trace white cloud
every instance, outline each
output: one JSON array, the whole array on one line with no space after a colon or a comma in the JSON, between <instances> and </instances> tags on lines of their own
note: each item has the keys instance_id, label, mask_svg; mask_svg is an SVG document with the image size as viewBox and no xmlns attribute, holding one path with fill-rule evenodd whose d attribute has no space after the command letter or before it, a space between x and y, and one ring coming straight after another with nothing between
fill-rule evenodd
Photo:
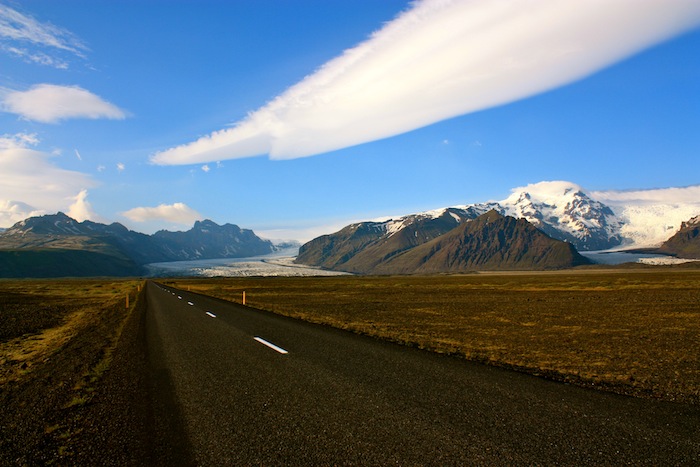
<instances>
[{"instance_id":1,"label":"white cloud","mask_svg":"<svg viewBox=\"0 0 700 467\"><path fill-rule=\"evenodd\" d=\"M573 191L585 191L582 187L574 183L567 181L556 180L554 181L542 181L511 189L511 196L500 202L505 203L516 203L522 193L525 192L532 196L537 202L541 202L549 204L556 204L563 194Z\"/></svg>"},{"instance_id":2,"label":"white cloud","mask_svg":"<svg viewBox=\"0 0 700 467\"><path fill-rule=\"evenodd\" d=\"M85 220L96 220L98 216L94 212L91 205L87 200L88 193L87 190L81 190L79 194L73 198L74 202L70 205L66 214L70 217L81 222Z\"/></svg>"},{"instance_id":3,"label":"white cloud","mask_svg":"<svg viewBox=\"0 0 700 467\"><path fill-rule=\"evenodd\" d=\"M693 0L592 0L580 1L540 0L534 1L424 0L386 25L365 42L345 52L231 128L214 132L193 142L154 154L151 161L158 164L190 164L268 154L274 159L287 159L318 154L399 134L449 118L515 101L580 79L645 48L700 24L700 2Z\"/></svg>"},{"instance_id":4,"label":"white cloud","mask_svg":"<svg viewBox=\"0 0 700 467\"><path fill-rule=\"evenodd\" d=\"M30 217L42 215L46 213L45 211L35 209L35 208L25 203L11 200L0 200L0 226L5 227L9 227L20 221Z\"/></svg>"},{"instance_id":5,"label":"white cloud","mask_svg":"<svg viewBox=\"0 0 700 467\"><path fill-rule=\"evenodd\" d=\"M185 204L183 203L175 203L170 205L162 204L156 207L139 207L131 209L120 214L135 222L147 222L157 220L161 220L186 225L192 224L194 221L203 219L203 216Z\"/></svg>"},{"instance_id":6,"label":"white cloud","mask_svg":"<svg viewBox=\"0 0 700 467\"><path fill-rule=\"evenodd\" d=\"M3 92L0 109L6 112L16 114L26 119L44 123L55 123L61 120L80 118L97 119L101 118L114 119L126 119L126 113L114 105L104 100L98 96L78 86L64 86L49 84L38 84L26 91L7 90Z\"/></svg>"},{"instance_id":7,"label":"white cloud","mask_svg":"<svg viewBox=\"0 0 700 467\"><path fill-rule=\"evenodd\" d=\"M31 63L50 66L61 69L68 68L68 62L61 58L47 53L39 49L45 49L52 52L61 51L84 59L88 47L76 36L66 29L47 23L42 23L31 16L20 12L5 5L0 4L0 49L4 51ZM26 47L32 47L31 51Z\"/></svg>"},{"instance_id":8,"label":"white cloud","mask_svg":"<svg viewBox=\"0 0 700 467\"><path fill-rule=\"evenodd\" d=\"M693 204L700 207L700 185L693 186L635 190L616 190L598 191L590 192L591 196L609 205L630 204Z\"/></svg>"},{"instance_id":9,"label":"white cloud","mask_svg":"<svg viewBox=\"0 0 700 467\"><path fill-rule=\"evenodd\" d=\"M76 198L82 191L95 186L95 182L87 175L79 172L62 169L52 163L50 154L28 148L38 143L36 136L29 134L19 134L15 135L3 135L0 139L0 227L7 227L29 216L68 210L76 202Z\"/></svg>"},{"instance_id":10,"label":"white cloud","mask_svg":"<svg viewBox=\"0 0 700 467\"><path fill-rule=\"evenodd\" d=\"M122 173L125 169L125 164L120 162L116 165L118 172Z\"/></svg>"},{"instance_id":11,"label":"white cloud","mask_svg":"<svg viewBox=\"0 0 700 467\"><path fill-rule=\"evenodd\" d=\"M210 165L204 164L206 165L201 166L201 170L205 172L206 173L207 173L211 170L209 166Z\"/></svg>"},{"instance_id":12,"label":"white cloud","mask_svg":"<svg viewBox=\"0 0 700 467\"><path fill-rule=\"evenodd\" d=\"M15 148L25 148L29 146L34 146L39 143L39 139L35 133L27 134L29 133L19 133L14 135L8 134L4 134L0 136L0 150Z\"/></svg>"}]
</instances>

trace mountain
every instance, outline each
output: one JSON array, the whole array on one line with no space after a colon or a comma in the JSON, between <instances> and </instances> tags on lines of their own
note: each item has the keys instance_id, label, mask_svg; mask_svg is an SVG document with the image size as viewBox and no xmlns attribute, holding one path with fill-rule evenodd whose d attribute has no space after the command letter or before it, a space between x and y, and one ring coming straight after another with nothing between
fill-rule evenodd
<instances>
[{"instance_id":1,"label":"mountain","mask_svg":"<svg viewBox=\"0 0 700 467\"><path fill-rule=\"evenodd\" d=\"M474 208L448 208L441 210L408 216L399 219L382 222L363 222L347 226L335 234L325 235L312 240L301 246L295 262L337 270L360 273L371 270L379 264L400 253L439 237L466 221L477 217L486 211Z\"/></svg>"},{"instance_id":2,"label":"mountain","mask_svg":"<svg viewBox=\"0 0 700 467\"><path fill-rule=\"evenodd\" d=\"M579 186L568 182L542 182L513 192L511 196L500 202L485 205L498 210L501 214L526 219L536 227L553 238L572 243L579 250L588 251L609 249L621 245L623 241L620 232L622 224L610 207L589 197Z\"/></svg>"},{"instance_id":3,"label":"mountain","mask_svg":"<svg viewBox=\"0 0 700 467\"><path fill-rule=\"evenodd\" d=\"M475 218L458 220L456 211L449 211L438 218L425 218L421 220L432 226L433 238L419 237L414 229L414 235L404 235L409 229L400 229L390 236L377 239L377 234L388 229L386 224L361 223L346 227L337 234L316 239L302 246L296 262L342 271L369 274L399 274L465 272L473 270L534 270L567 268L590 263L569 243L552 239L525 220L502 215L494 209ZM436 234L446 225L452 224L450 217L456 225L442 234ZM404 234L394 241L397 233ZM411 227L418 225L414 220Z\"/></svg>"},{"instance_id":4,"label":"mountain","mask_svg":"<svg viewBox=\"0 0 700 467\"><path fill-rule=\"evenodd\" d=\"M209 220L198 222L188 232L174 232L160 231L152 236L132 231L118 223L107 225L90 221L79 222L60 212L54 215L33 217L17 223L0 234L0 252L5 261L0 271L0 277L49 277L72 276L113 275L125 276L142 274L142 265L155 262L232 257L244 257L266 254L275 250L271 242L259 238L253 232L231 224L220 226Z\"/></svg>"},{"instance_id":5,"label":"mountain","mask_svg":"<svg viewBox=\"0 0 700 467\"><path fill-rule=\"evenodd\" d=\"M274 248L271 242L257 237L252 230L242 229L232 224L219 225L210 220L196 221L193 228L185 232L173 232L162 230L155 233L152 238L170 258L187 259L201 259L247 257L267 254L273 252Z\"/></svg>"},{"instance_id":6,"label":"mountain","mask_svg":"<svg viewBox=\"0 0 700 467\"><path fill-rule=\"evenodd\" d=\"M580 252L621 248L643 248L658 247L674 233L682 221L700 213L700 202L688 200L697 198L686 193L692 188L677 190L649 190L645 192L587 192L576 184L564 181L550 181L537 183L514 189L507 199L444 208L380 222L365 222L349 225L337 233L317 238L300 250L300 262L334 268L342 264L346 270L363 270L382 260L384 255L392 255L441 235L462 222L472 219L492 209L503 215L525 219L552 238L572 243ZM678 192L682 196L677 199L673 198Z\"/></svg>"},{"instance_id":7,"label":"mountain","mask_svg":"<svg viewBox=\"0 0 700 467\"><path fill-rule=\"evenodd\" d=\"M568 242L581 250L594 250L607 249L621 245L623 240L620 234L621 223L610 208L586 195L579 186L568 182L543 182L513 191L512 195L504 200L445 208L407 216L382 222L363 222L350 225L336 233L316 238L300 248L297 262L352 272L364 272L406 250L439 237L452 229L493 209L502 215L525 219L552 238Z\"/></svg>"},{"instance_id":8,"label":"mountain","mask_svg":"<svg viewBox=\"0 0 700 467\"><path fill-rule=\"evenodd\" d=\"M676 256L680 258L693 259L700 259L700 215L682 223L679 231L665 242L658 250L659 252Z\"/></svg>"},{"instance_id":9,"label":"mountain","mask_svg":"<svg viewBox=\"0 0 700 467\"><path fill-rule=\"evenodd\" d=\"M581 251L590 251L620 248L657 248L674 233L682 220L700 214L700 206L693 187L683 189L651 190L636 192L587 192L574 183L562 181L538 182L513 190L507 199L444 208L380 222L372 221L351 224L335 233L315 238L301 247L297 259L298 263L351 272L363 272L373 270L393 257L435 239L491 210L503 215L526 220L542 232L554 239L568 242ZM672 254L672 249L666 249L667 254Z\"/></svg>"},{"instance_id":10,"label":"mountain","mask_svg":"<svg viewBox=\"0 0 700 467\"><path fill-rule=\"evenodd\" d=\"M516 219L510 216L503 216L493 209L470 222L466 222L437 238L393 257L376 267L372 272L383 274L463 272L474 270L531 270L562 269L590 263L587 259L580 255L570 243L552 239L524 219Z\"/></svg>"},{"instance_id":11,"label":"mountain","mask_svg":"<svg viewBox=\"0 0 700 467\"><path fill-rule=\"evenodd\" d=\"M121 224L115 223L107 225L90 221L79 222L60 212L54 215L32 217L19 222L0 234L0 249L4 250L13 249L47 249L84 250L121 257L128 258L139 264L168 260L167 256L162 253L150 236L144 234L131 231Z\"/></svg>"}]
</instances>

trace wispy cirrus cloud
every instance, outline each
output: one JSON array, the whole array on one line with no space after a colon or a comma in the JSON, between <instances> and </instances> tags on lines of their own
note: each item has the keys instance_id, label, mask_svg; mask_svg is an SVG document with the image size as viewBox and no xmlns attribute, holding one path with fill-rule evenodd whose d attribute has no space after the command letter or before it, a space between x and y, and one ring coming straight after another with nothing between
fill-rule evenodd
<instances>
[{"instance_id":1,"label":"wispy cirrus cloud","mask_svg":"<svg viewBox=\"0 0 700 467\"><path fill-rule=\"evenodd\" d=\"M121 213L125 217L135 222L165 221L185 225L193 223L194 221L203 219L203 216L196 211L185 204L180 202L168 205L166 204L161 204L155 207L137 207Z\"/></svg>"},{"instance_id":2,"label":"wispy cirrus cloud","mask_svg":"<svg viewBox=\"0 0 700 467\"><path fill-rule=\"evenodd\" d=\"M54 52L58 51L85 59L85 54L89 49L77 36L68 30L49 23L39 21L30 15L26 14L4 5L0 4L0 50L29 62L63 69L68 68L68 61L62 57L56 55Z\"/></svg>"},{"instance_id":3,"label":"wispy cirrus cloud","mask_svg":"<svg viewBox=\"0 0 700 467\"><path fill-rule=\"evenodd\" d=\"M38 84L25 91L7 90L9 89L0 90L0 110L18 115L25 119L45 123L54 123L67 119L102 119L125 119L128 113L98 96L78 86L65 86L49 84Z\"/></svg>"},{"instance_id":4,"label":"wispy cirrus cloud","mask_svg":"<svg viewBox=\"0 0 700 467\"><path fill-rule=\"evenodd\" d=\"M693 0L591 0L581 1L539 0L533 1L423 0L386 25L363 43L345 52L232 127L214 132L195 141L154 154L151 159L155 164L189 164L269 154L272 159L288 159L318 154L399 134L456 116L508 103L552 89L582 78L648 47L700 24L700 2Z\"/></svg>"},{"instance_id":5,"label":"wispy cirrus cloud","mask_svg":"<svg viewBox=\"0 0 700 467\"><path fill-rule=\"evenodd\" d=\"M8 227L18 221L36 215L80 208L84 216L94 216L85 201L88 189L96 186L96 182L88 175L80 172L62 169L53 163L51 154L33 149L39 142L35 134L0 135L0 227ZM80 204L78 198L83 199Z\"/></svg>"}]
</instances>

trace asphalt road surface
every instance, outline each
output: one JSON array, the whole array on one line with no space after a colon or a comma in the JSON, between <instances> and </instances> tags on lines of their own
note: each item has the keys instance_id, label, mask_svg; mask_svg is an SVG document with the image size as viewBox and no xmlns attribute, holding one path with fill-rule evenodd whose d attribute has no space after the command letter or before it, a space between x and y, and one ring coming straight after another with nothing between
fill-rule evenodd
<instances>
[{"instance_id":1,"label":"asphalt road surface","mask_svg":"<svg viewBox=\"0 0 700 467\"><path fill-rule=\"evenodd\" d=\"M150 363L156 382L156 416L170 439L162 441L181 464L216 465L502 465L524 464L597 465L700 465L700 411L698 407L626 397L589 390L388 343L321 326L313 325L149 282L147 289L146 334Z\"/></svg>"}]
</instances>

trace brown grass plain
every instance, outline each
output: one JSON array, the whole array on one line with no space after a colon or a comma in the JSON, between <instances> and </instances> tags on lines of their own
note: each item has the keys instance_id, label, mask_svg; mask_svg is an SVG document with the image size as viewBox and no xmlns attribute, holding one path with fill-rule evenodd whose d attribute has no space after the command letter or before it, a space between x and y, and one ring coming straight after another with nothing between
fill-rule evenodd
<instances>
[{"instance_id":1,"label":"brown grass plain","mask_svg":"<svg viewBox=\"0 0 700 467\"><path fill-rule=\"evenodd\" d=\"M104 312L122 303L126 304L126 296L130 294L132 302L141 281L131 280L85 279L49 279L45 280L0 280L0 383L15 379L59 349L68 341L78 335L87 324L101 319Z\"/></svg>"},{"instance_id":2,"label":"brown grass plain","mask_svg":"<svg viewBox=\"0 0 700 467\"><path fill-rule=\"evenodd\" d=\"M111 279L49 279L43 280L0 280L0 421L0 465L29 465L70 464L68 453L86 424L81 411L88 407L111 363L114 352L127 319L132 314L142 281ZM130 298L129 308L125 307L127 294Z\"/></svg>"},{"instance_id":3,"label":"brown grass plain","mask_svg":"<svg viewBox=\"0 0 700 467\"><path fill-rule=\"evenodd\" d=\"M504 273L427 276L367 276L183 279L163 281L169 285L240 303L245 290L247 305L272 312L408 345L533 374L569 383L637 396L699 404L700 397L700 271L691 269L647 268L606 270L588 269L543 273Z\"/></svg>"}]
</instances>

